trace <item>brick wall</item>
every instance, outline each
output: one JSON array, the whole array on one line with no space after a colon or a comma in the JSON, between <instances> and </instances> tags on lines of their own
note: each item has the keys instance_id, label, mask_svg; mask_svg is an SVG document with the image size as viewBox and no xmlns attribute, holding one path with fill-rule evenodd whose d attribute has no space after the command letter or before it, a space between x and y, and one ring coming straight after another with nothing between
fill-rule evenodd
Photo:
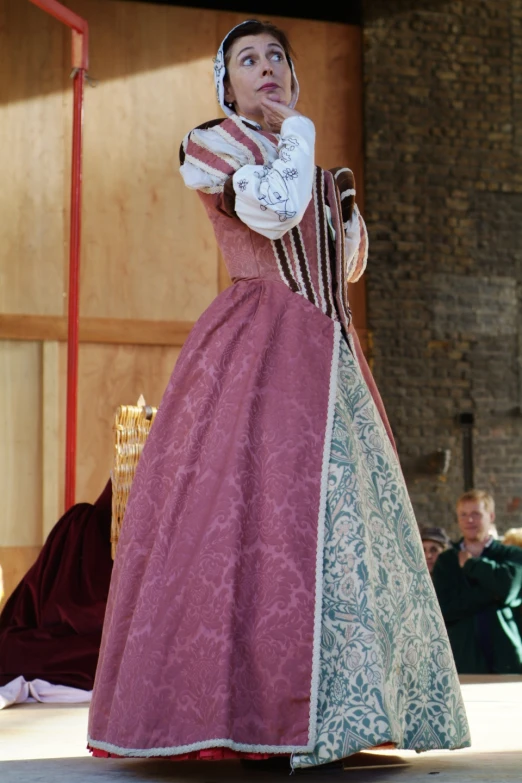
<instances>
[{"instance_id":1,"label":"brick wall","mask_svg":"<svg viewBox=\"0 0 522 783\"><path fill-rule=\"evenodd\" d=\"M474 442L475 486L494 491L499 531L522 524L521 306L522 262L522 0L365 0L365 51L366 215L370 239L370 257L367 275L369 324L374 336L375 375L388 410L419 523L444 524L454 532L454 500L463 490L462 437L458 414L471 411L475 416ZM445 477L438 477L436 450L451 449L451 465Z\"/></svg>"}]
</instances>

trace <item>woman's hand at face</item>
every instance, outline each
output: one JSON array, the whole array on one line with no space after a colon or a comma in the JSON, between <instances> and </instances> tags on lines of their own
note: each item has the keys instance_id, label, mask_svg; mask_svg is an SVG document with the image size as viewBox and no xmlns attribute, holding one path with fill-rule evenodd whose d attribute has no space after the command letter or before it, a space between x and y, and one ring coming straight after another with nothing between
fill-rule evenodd
<instances>
[{"instance_id":1,"label":"woman's hand at face","mask_svg":"<svg viewBox=\"0 0 522 783\"><path fill-rule=\"evenodd\" d=\"M281 126L284 120L290 117L301 116L299 112L285 104L268 95L262 99L261 105L266 125L271 132L276 133L280 133Z\"/></svg>"}]
</instances>

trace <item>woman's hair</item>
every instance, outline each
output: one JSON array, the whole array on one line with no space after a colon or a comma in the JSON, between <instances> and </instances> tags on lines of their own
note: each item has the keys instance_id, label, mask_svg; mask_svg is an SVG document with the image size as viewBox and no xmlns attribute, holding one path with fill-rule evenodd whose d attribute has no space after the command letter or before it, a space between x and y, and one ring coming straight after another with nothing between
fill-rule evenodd
<instances>
[{"instance_id":1,"label":"woman's hair","mask_svg":"<svg viewBox=\"0 0 522 783\"><path fill-rule=\"evenodd\" d=\"M522 547L522 528L510 528L504 535L502 541L503 544L506 545Z\"/></svg>"},{"instance_id":2,"label":"woman's hair","mask_svg":"<svg viewBox=\"0 0 522 783\"><path fill-rule=\"evenodd\" d=\"M263 22L256 20L249 20L232 31L226 39L223 47L223 51L225 66L227 66L230 58L230 50L233 43L237 40L245 36L267 34L271 35L282 45L289 66L292 67L292 61L293 51L287 36L285 32L270 22ZM227 72L224 79L229 77Z\"/></svg>"}]
</instances>

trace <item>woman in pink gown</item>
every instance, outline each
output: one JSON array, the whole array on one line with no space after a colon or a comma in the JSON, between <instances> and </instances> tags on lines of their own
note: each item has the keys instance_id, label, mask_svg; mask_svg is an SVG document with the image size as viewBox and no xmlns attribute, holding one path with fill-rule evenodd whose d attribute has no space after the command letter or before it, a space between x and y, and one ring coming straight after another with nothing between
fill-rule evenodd
<instances>
[{"instance_id":1,"label":"woman in pink gown","mask_svg":"<svg viewBox=\"0 0 522 783\"><path fill-rule=\"evenodd\" d=\"M90 715L89 747L98 756L197 758L290 756L294 768L323 764L386 743L409 749L456 748L469 744L468 727L447 636L424 559L422 545L384 411L352 326L346 287L362 275L367 259L367 233L356 203L353 176L349 169L324 170L314 164L314 124L295 110L299 89L286 36L273 26L251 20L233 29L221 45L214 66L219 101L226 116L189 132L181 147L182 177L203 201L234 284L218 297L197 322L180 355L137 470L117 552Z\"/></svg>"}]
</instances>

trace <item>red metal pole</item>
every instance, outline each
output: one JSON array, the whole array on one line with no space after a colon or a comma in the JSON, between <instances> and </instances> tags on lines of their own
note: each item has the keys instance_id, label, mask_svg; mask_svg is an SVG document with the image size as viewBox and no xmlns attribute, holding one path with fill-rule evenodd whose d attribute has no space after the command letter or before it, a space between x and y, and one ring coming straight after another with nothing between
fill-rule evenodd
<instances>
[{"instance_id":1,"label":"red metal pole","mask_svg":"<svg viewBox=\"0 0 522 783\"><path fill-rule=\"evenodd\" d=\"M78 33L82 34L82 50L81 62L75 61L75 51L73 45L73 67L77 67L88 70L88 24L86 20L76 14L56 0L29 0L35 5Z\"/></svg>"},{"instance_id":2,"label":"red metal pole","mask_svg":"<svg viewBox=\"0 0 522 783\"><path fill-rule=\"evenodd\" d=\"M34 4L72 29L72 65L74 73L73 86L73 110L70 230L67 363L66 457L65 478L65 510L75 503L76 473L77 416L78 361L79 345L79 295L81 223L82 166L83 95L85 74L88 67L88 25L86 21L55 0L29 0Z\"/></svg>"},{"instance_id":3,"label":"red metal pole","mask_svg":"<svg viewBox=\"0 0 522 783\"><path fill-rule=\"evenodd\" d=\"M75 501L76 477L77 416L78 361L79 349L79 294L81 218L83 101L84 79L84 69L78 69L74 77L73 127L71 188L70 245L68 314L67 395L66 430L65 509L71 508Z\"/></svg>"}]
</instances>

